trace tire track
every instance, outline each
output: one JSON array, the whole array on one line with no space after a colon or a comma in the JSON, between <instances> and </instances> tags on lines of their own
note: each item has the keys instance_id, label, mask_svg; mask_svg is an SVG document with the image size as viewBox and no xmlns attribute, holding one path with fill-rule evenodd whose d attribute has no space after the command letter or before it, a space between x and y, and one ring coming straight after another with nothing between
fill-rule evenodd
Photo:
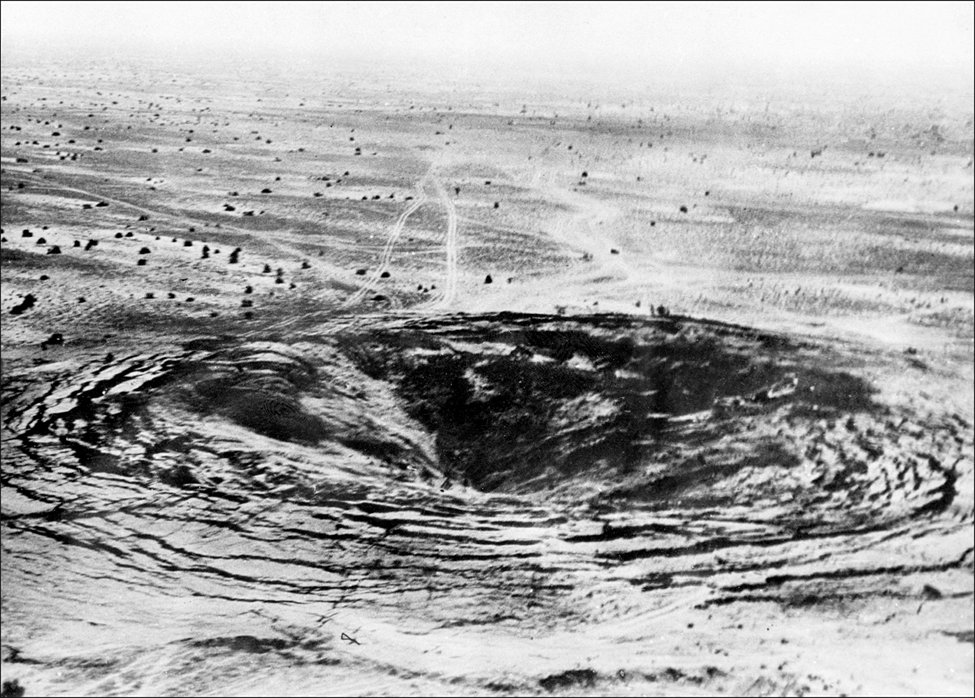
<instances>
[{"instance_id":1,"label":"tire track","mask_svg":"<svg viewBox=\"0 0 975 698\"><path fill-rule=\"evenodd\" d=\"M447 215L447 230L444 238L446 266L446 275L440 291L436 296L416 307L424 310L448 308L455 301L458 278L458 257L459 253L457 232L458 220L456 208L439 180L431 178L439 202L443 207Z\"/></svg>"},{"instance_id":2,"label":"tire track","mask_svg":"<svg viewBox=\"0 0 975 698\"><path fill-rule=\"evenodd\" d=\"M144 207L125 200L107 196L73 186L68 186L56 180L47 179L25 171L20 173L28 180L37 185L48 189L55 194L59 192L69 192L82 195L94 199L108 202L129 208L142 213L165 218L180 219L177 215L172 213Z\"/></svg>"},{"instance_id":3,"label":"tire track","mask_svg":"<svg viewBox=\"0 0 975 698\"><path fill-rule=\"evenodd\" d=\"M428 200L424 189L425 183L431 179L431 172L428 172L421 180L417 187L417 197L408 208L402 212L391 230L381 256L379 265L367 279L357 292L348 298L341 307L346 308L359 303L373 290L389 267L393 250L409 217L419 209Z\"/></svg>"},{"instance_id":4,"label":"tire track","mask_svg":"<svg viewBox=\"0 0 975 698\"><path fill-rule=\"evenodd\" d=\"M456 208L439 180L433 180L439 200L447 212L447 231L445 241L447 269L444 291L437 305L444 308L453 303L456 297L458 274L458 242L457 229L458 219Z\"/></svg>"}]
</instances>

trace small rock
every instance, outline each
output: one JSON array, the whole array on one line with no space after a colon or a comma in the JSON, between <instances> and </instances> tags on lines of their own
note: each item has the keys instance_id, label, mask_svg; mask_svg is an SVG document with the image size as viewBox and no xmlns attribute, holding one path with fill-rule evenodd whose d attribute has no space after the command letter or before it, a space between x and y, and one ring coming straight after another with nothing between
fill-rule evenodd
<instances>
[{"instance_id":1,"label":"small rock","mask_svg":"<svg viewBox=\"0 0 975 698\"><path fill-rule=\"evenodd\" d=\"M46 350L48 346L59 346L64 344L64 336L60 333L52 333L50 337L42 342L41 345L42 350Z\"/></svg>"},{"instance_id":2,"label":"small rock","mask_svg":"<svg viewBox=\"0 0 975 698\"><path fill-rule=\"evenodd\" d=\"M22 301L11 309L10 313L13 315L19 315L21 314L35 305L37 301L36 297L29 293L24 296Z\"/></svg>"}]
</instances>

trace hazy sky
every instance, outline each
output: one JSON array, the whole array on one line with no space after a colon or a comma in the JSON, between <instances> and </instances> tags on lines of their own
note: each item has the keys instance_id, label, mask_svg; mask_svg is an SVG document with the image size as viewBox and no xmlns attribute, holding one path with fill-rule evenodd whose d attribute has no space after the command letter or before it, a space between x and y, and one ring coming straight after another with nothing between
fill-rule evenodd
<instances>
[{"instance_id":1,"label":"hazy sky","mask_svg":"<svg viewBox=\"0 0 975 698\"><path fill-rule=\"evenodd\" d=\"M230 52L273 54L311 53L383 58L412 58L463 66L537 66L541 69L627 69L739 67L780 72L809 65L909 72L936 70L970 82L975 62L972 2L846 2L730 3L586 2L582 3L501 2L32 2L2 1L2 38L5 48L32 46L38 53L55 48L114 47L121 53L148 48L164 52L202 51L220 55Z\"/></svg>"}]
</instances>

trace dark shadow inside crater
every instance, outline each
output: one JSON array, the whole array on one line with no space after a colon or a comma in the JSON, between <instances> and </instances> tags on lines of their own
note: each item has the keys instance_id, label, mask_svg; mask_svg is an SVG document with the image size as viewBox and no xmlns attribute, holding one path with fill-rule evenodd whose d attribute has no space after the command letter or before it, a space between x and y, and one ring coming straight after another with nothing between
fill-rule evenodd
<instances>
[{"instance_id":1,"label":"dark shadow inside crater","mask_svg":"<svg viewBox=\"0 0 975 698\"><path fill-rule=\"evenodd\" d=\"M436 435L438 461L449 477L486 491L539 491L580 474L596 480L627 472L651 453L736 432L745 417L754 418L783 408L798 419L819 419L825 416L876 409L868 383L846 372L816 365L809 346L746 328L686 319L658 321L603 316L591 324L584 318L523 317L506 313L500 316L422 322L422 329L378 330L344 338L343 351L369 376L390 382L403 400L407 413ZM695 429L675 426L700 415L706 427ZM760 461L776 451L765 446L755 452ZM679 488L681 476L661 486ZM781 453L784 464L792 457Z\"/></svg>"}]
</instances>

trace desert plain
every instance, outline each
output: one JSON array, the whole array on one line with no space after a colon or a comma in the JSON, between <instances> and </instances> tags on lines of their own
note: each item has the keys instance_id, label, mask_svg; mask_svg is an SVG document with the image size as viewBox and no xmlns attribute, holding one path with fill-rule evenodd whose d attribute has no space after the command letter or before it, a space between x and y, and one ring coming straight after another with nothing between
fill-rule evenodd
<instances>
[{"instance_id":1,"label":"desert plain","mask_svg":"<svg viewBox=\"0 0 975 698\"><path fill-rule=\"evenodd\" d=\"M376 695L970 694L973 680L973 115L971 85L887 89L837 81L765 85L685 84L677 77L613 86L571 75L518 81L305 64L11 59L2 68L2 671L29 695Z\"/></svg>"}]
</instances>

